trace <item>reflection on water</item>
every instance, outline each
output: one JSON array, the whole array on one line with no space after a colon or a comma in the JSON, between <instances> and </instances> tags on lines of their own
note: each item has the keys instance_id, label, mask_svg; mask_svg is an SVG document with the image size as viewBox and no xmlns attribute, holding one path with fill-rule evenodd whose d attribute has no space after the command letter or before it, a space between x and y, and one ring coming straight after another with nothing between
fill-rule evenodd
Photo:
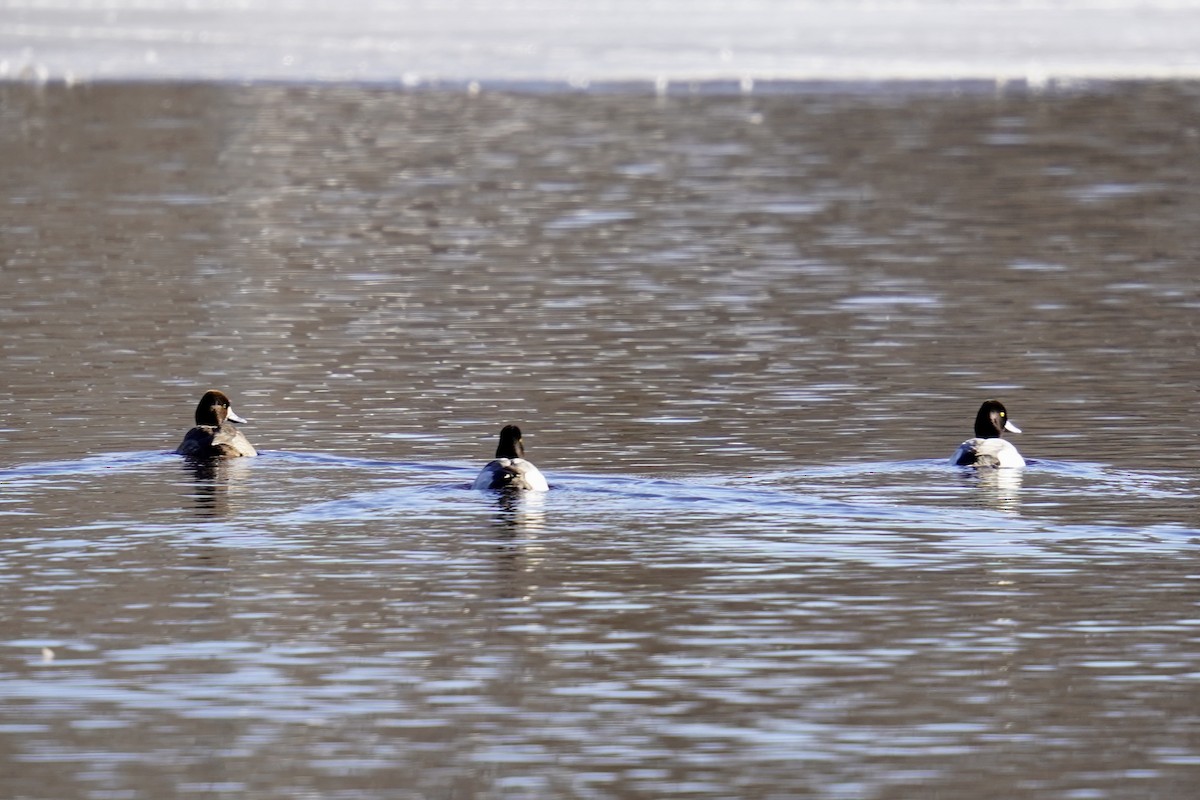
<instances>
[{"instance_id":1,"label":"reflection on water","mask_svg":"<svg viewBox=\"0 0 1200 800\"><path fill-rule=\"evenodd\" d=\"M1194 744L1196 483L1194 235L1200 118L1194 85L1137 84L1066 93L831 91L763 96L408 92L352 87L0 86L0 153L6 165L2 249L0 476L0 771L12 796L336 796L607 797L1188 796L1200 754ZM219 383L254 409L257 458L193 464L169 453L190 424L196 391ZM946 463L987 396L1000 396L1022 423L1026 470L961 470ZM521 424L552 491L502 496L467 488L506 423Z\"/></svg>"},{"instance_id":2,"label":"reflection on water","mask_svg":"<svg viewBox=\"0 0 1200 800\"><path fill-rule=\"evenodd\" d=\"M543 527L546 511L545 495L540 492L528 492L507 491L498 493L496 500L497 513L495 517L495 523L502 528L511 528L515 532L534 533Z\"/></svg>"},{"instance_id":3,"label":"reflection on water","mask_svg":"<svg viewBox=\"0 0 1200 800\"><path fill-rule=\"evenodd\" d=\"M182 469L194 478L195 483L193 495L194 508L198 517L224 517L236 512L237 495L249 490L248 484L244 483L251 476L252 464L245 459L180 457Z\"/></svg>"},{"instance_id":4,"label":"reflection on water","mask_svg":"<svg viewBox=\"0 0 1200 800\"><path fill-rule=\"evenodd\" d=\"M982 468L977 470L963 470L969 474L968 481L975 485L984 504L999 511L1018 512L1020 507L1020 493L1025 472L1025 469L992 469Z\"/></svg>"}]
</instances>

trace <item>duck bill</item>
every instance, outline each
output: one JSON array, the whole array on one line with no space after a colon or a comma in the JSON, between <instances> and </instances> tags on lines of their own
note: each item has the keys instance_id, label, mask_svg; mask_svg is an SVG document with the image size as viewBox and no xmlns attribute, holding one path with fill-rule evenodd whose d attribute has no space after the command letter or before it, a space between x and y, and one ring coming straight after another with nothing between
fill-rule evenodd
<instances>
[{"instance_id":1,"label":"duck bill","mask_svg":"<svg viewBox=\"0 0 1200 800\"><path fill-rule=\"evenodd\" d=\"M227 416L226 414L228 420L237 423L245 423L248 421L234 412L231 406L227 411Z\"/></svg>"},{"instance_id":2,"label":"duck bill","mask_svg":"<svg viewBox=\"0 0 1200 800\"><path fill-rule=\"evenodd\" d=\"M1004 427L1007 431L1018 434L1022 433L1021 429L1014 424L1010 421L1006 421Z\"/></svg>"}]
</instances>

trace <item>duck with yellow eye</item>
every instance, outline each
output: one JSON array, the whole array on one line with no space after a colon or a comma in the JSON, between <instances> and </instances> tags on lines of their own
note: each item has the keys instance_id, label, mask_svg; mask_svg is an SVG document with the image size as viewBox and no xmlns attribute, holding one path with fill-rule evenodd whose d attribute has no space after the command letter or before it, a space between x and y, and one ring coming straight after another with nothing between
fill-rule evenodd
<instances>
[{"instance_id":1,"label":"duck with yellow eye","mask_svg":"<svg viewBox=\"0 0 1200 800\"><path fill-rule=\"evenodd\" d=\"M1013 444L1002 438L1004 432L1021 433L1020 429L1009 419L1005 406L997 400L987 400L981 406L975 420L974 427L975 437L962 443L952 458L951 463L958 466L990 467L999 468L1020 468L1026 466L1026 462Z\"/></svg>"}]
</instances>

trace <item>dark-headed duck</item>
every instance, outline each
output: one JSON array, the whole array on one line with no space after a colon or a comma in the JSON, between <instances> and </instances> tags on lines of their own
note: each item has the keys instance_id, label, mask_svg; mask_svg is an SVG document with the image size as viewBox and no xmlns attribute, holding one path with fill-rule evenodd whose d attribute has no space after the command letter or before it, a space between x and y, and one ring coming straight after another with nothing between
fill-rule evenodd
<instances>
[{"instance_id":1,"label":"dark-headed duck","mask_svg":"<svg viewBox=\"0 0 1200 800\"><path fill-rule=\"evenodd\" d=\"M229 398L222 391L210 390L204 394L195 410L195 427L188 431L175 453L188 456L203 457L223 456L227 457L256 456L257 452L242 432L231 423L247 422L233 411Z\"/></svg>"},{"instance_id":2,"label":"dark-headed duck","mask_svg":"<svg viewBox=\"0 0 1200 800\"><path fill-rule=\"evenodd\" d=\"M479 490L497 490L514 489L540 491L548 491L549 487L545 478L535 465L524 459L524 450L521 430L515 425L506 425L501 431L495 458L483 468L471 488Z\"/></svg>"},{"instance_id":3,"label":"dark-headed duck","mask_svg":"<svg viewBox=\"0 0 1200 800\"><path fill-rule=\"evenodd\" d=\"M978 466L1008 468L1017 468L1026 466L1026 462L1014 446L1002 437L1005 431L1021 434L1021 429L1009 420L1004 404L996 400L987 400L982 405L975 419L974 428L975 437L962 443L950 461L956 466Z\"/></svg>"}]
</instances>

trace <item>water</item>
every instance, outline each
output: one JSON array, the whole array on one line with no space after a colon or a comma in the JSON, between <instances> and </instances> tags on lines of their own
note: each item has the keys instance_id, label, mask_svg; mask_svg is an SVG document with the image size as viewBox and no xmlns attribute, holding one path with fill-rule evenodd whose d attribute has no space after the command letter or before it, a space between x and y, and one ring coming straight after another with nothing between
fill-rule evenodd
<instances>
[{"instance_id":1,"label":"water","mask_svg":"<svg viewBox=\"0 0 1200 800\"><path fill-rule=\"evenodd\" d=\"M410 91L391 87L198 84L0 85L0 157L5 165L0 228L0 443L0 772L7 797L605 797L1187 797L1200 777L1196 378L1200 96L1192 83L1111 84L1048 92L878 88L740 93ZM171 455L203 390L226 389L261 455L202 470ZM976 474L946 465L986 396L1002 397L1019 426L1026 471ZM504 422L520 423L551 492L507 500L466 489Z\"/></svg>"}]
</instances>

